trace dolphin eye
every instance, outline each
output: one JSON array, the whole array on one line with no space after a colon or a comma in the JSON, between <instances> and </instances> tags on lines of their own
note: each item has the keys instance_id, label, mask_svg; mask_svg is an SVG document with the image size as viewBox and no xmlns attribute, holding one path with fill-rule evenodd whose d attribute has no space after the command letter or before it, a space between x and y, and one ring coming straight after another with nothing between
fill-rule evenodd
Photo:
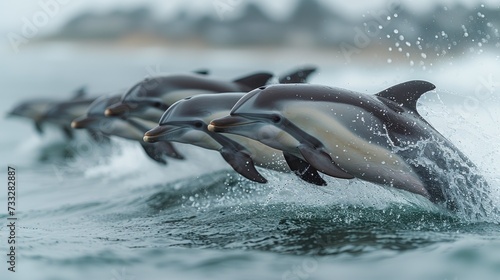
<instances>
[{"instance_id":1,"label":"dolphin eye","mask_svg":"<svg viewBox=\"0 0 500 280\"><path fill-rule=\"evenodd\" d=\"M203 125L204 124L200 121L198 121L194 123L194 126L197 128L201 128Z\"/></svg>"},{"instance_id":2,"label":"dolphin eye","mask_svg":"<svg viewBox=\"0 0 500 280\"><path fill-rule=\"evenodd\" d=\"M275 123L279 123L281 121L281 117L278 115L273 115L272 117L272 121Z\"/></svg>"}]
</instances>

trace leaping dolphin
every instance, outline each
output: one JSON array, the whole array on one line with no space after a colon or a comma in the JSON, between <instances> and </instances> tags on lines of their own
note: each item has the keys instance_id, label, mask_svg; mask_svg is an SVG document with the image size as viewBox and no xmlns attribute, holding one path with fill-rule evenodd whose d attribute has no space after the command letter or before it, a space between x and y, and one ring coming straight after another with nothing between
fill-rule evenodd
<instances>
[{"instance_id":1,"label":"leaping dolphin","mask_svg":"<svg viewBox=\"0 0 500 280\"><path fill-rule=\"evenodd\" d=\"M71 124L72 120L80 116L85 113L89 105L93 103L96 98L81 98L83 99L69 100L71 101L60 102L54 105L46 112L41 116L41 120L44 122L50 123L55 125L61 127L66 136L71 139L73 138L73 132L71 129ZM97 136L95 131L90 131L91 136L93 137ZM97 140L101 140L103 138L94 138Z\"/></svg>"},{"instance_id":2,"label":"leaping dolphin","mask_svg":"<svg viewBox=\"0 0 500 280\"><path fill-rule=\"evenodd\" d=\"M436 203L446 202L448 208L454 208L455 202L449 189L451 183L446 174L453 172L461 177L453 179L458 184L462 184L463 192L468 192L467 188L478 183L488 186L483 177L474 173L475 165L448 140L435 129L416 110L417 100L425 93L436 87L427 81L409 81L386 89L374 95L364 94L343 89L317 85L294 84L288 85L272 85L253 90L244 96L232 109L229 116L213 120L208 128L212 131L238 134L261 141L271 146L303 158L318 170L331 176L346 179L357 178L378 184L395 187L421 195Z\"/></svg>"},{"instance_id":3,"label":"leaping dolphin","mask_svg":"<svg viewBox=\"0 0 500 280\"><path fill-rule=\"evenodd\" d=\"M120 100L122 96L118 95L109 97L104 96L93 102L88 108L86 114L74 120L71 124L72 128L79 129L83 128L98 131L104 135L109 136L115 136L139 142L148 156L159 163L166 164L165 156L183 160L183 157L170 142L164 142L152 144L143 142L142 139L145 132L155 126L156 123L132 117L127 119L123 119L118 117L105 117L104 112L109 105L114 104Z\"/></svg>"},{"instance_id":4,"label":"leaping dolphin","mask_svg":"<svg viewBox=\"0 0 500 280\"><path fill-rule=\"evenodd\" d=\"M46 98L41 99L37 99L29 100L23 102L19 104L13 109L9 112L7 116L13 116L26 118L32 120L34 124L36 131L40 134L42 134L44 130L43 129L44 123L48 123L44 116L59 103L64 101L59 101L54 99ZM82 99L86 96L86 91L85 87L81 87L75 91L74 95L71 99L71 101L77 101ZM69 138L72 132L68 130L68 125L64 125L60 127L63 131Z\"/></svg>"}]
</instances>

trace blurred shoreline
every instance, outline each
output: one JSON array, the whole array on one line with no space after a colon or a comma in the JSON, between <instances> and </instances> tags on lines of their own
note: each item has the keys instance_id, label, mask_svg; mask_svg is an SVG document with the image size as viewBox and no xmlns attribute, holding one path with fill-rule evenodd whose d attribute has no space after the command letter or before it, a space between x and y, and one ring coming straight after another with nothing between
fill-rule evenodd
<instances>
[{"instance_id":1,"label":"blurred shoreline","mask_svg":"<svg viewBox=\"0 0 500 280\"><path fill-rule=\"evenodd\" d=\"M214 47L195 40L188 43L178 43L155 37L134 34L114 41L92 40L79 41L58 39L58 40L49 39L34 40L25 45L20 46L18 53L8 44L0 46L0 50L3 54L15 57L26 51L34 51L53 47L95 52L138 52L151 50L168 53L197 53L201 54L220 53L239 53L254 54L264 58L288 58L290 63L314 63L318 64L330 63L347 65L386 66L397 65L401 66L405 65L425 70L429 65L438 64L447 64L465 58L487 56L495 56L498 60L497 48L486 46L480 49L470 49L460 52L452 52L439 55L435 53L417 50L397 51L394 47L377 42L363 48L357 48L350 50L346 50L333 47L321 46L271 46L267 45L257 46L230 46Z\"/></svg>"},{"instance_id":2,"label":"blurred shoreline","mask_svg":"<svg viewBox=\"0 0 500 280\"><path fill-rule=\"evenodd\" d=\"M158 17L152 7L142 5L131 8L117 7L106 12L86 10L81 12L69 20L59 29L48 34L38 34L39 27L35 18L26 20L19 33L7 35L13 49L17 42L19 50L34 45L48 43L68 43L79 44L89 47L105 47L127 49L156 47L157 48L202 50L211 49L229 49L266 51L275 49L284 51L319 52L327 53L349 62L358 60L375 59L379 63L410 63L421 66L426 60L440 60L444 57L456 58L464 55L498 49L500 45L500 20L499 16L500 6L480 4L469 6L459 3L444 5L436 3L424 13L416 13L401 1L388 2L378 8L363 13L349 14L317 0L301 0L296 2L288 16L279 19L273 16L262 6L250 1L246 2L235 1L214 7L211 13L196 16L189 13L190 8L186 3L171 17Z\"/></svg>"}]
</instances>

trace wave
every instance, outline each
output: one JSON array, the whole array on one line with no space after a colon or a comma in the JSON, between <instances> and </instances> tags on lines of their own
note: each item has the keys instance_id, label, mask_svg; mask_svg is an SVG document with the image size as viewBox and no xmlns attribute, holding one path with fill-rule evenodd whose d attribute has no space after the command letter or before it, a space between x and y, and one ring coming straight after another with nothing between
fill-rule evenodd
<instances>
[{"instance_id":1,"label":"wave","mask_svg":"<svg viewBox=\"0 0 500 280\"><path fill-rule=\"evenodd\" d=\"M263 205L287 204L305 207L357 207L364 209L386 210L396 206L408 209L417 209L421 211L455 216L465 223L485 222L498 223L500 219L496 205L499 205L496 181L492 181L489 185L479 179L479 175L473 171L464 181L460 170L451 171L457 156L446 149L449 170L441 170L440 176L450 183L447 193L448 197L457 202L456 212L452 213L420 196L388 187L383 187L359 180L340 180L324 176L329 186L324 187L316 186L305 183L292 174L260 169L261 173L270 181L266 185L261 185L242 178L230 169L217 153L185 145L179 148L188 156L186 161L170 160L167 166L159 165L145 157L139 147L128 143L120 143L116 153L112 155L105 162L85 168L83 173L85 178L107 177L112 180L119 180L121 184L142 191L148 187L152 192L150 199L138 202L148 204L152 209L163 210L182 205L192 207L202 210L230 205L254 204ZM432 166L432 162L418 158L415 163Z\"/></svg>"}]
</instances>

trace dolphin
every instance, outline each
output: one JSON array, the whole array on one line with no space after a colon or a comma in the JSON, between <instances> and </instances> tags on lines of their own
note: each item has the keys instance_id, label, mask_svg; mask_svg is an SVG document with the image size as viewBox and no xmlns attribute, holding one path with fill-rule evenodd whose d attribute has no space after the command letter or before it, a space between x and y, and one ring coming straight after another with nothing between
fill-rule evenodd
<instances>
[{"instance_id":1,"label":"dolphin","mask_svg":"<svg viewBox=\"0 0 500 280\"><path fill-rule=\"evenodd\" d=\"M55 99L45 98L35 99L24 101L19 104L6 115L8 116L23 117L32 120L34 124L36 131L40 134L44 133L43 126L46 121L44 117L47 112L61 101ZM82 87L76 90L71 100L79 100L84 98L86 94L86 87ZM67 126L62 126L61 128L66 135L70 134L68 130Z\"/></svg>"},{"instance_id":2,"label":"dolphin","mask_svg":"<svg viewBox=\"0 0 500 280\"><path fill-rule=\"evenodd\" d=\"M256 170L255 165L280 172L291 172L286 166L285 158L281 151L272 148L252 139L232 134L219 134L208 131L208 126L211 120L228 114L236 102L243 97L246 93L221 93L216 95L206 94L189 97L173 104L164 114L160 120L158 126L145 133L143 141L154 143L161 141L175 141L198 146L211 150L218 151L226 161L233 169L246 178L259 183L267 183L266 179ZM289 154L287 160L296 161L298 168L294 170L299 177L311 183L319 185L327 184L310 165Z\"/></svg>"},{"instance_id":3,"label":"dolphin","mask_svg":"<svg viewBox=\"0 0 500 280\"><path fill-rule=\"evenodd\" d=\"M409 81L386 89L374 95L360 93L344 89L318 85L291 84L265 86L249 92L234 105L229 116L213 120L209 126L210 131L222 133L232 133L252 138L289 153L303 158L319 171L334 177L345 179L357 178L377 184L401 189L421 195L435 203L445 203L448 208L453 209L456 205L452 195L448 190L451 180L445 175L452 171L462 177L457 181L466 182L464 188L481 182L486 187L485 179L473 172L476 168L472 162L418 113L416 108L417 100L425 93L436 88L433 84L425 81Z\"/></svg>"},{"instance_id":4,"label":"dolphin","mask_svg":"<svg viewBox=\"0 0 500 280\"><path fill-rule=\"evenodd\" d=\"M105 112L105 116L123 116L121 117L135 116L152 121L157 122L168 107L177 101L187 97L199 94L227 92L247 92L265 84L274 75L267 73L258 73L246 76L232 81L218 80L199 73L188 73L186 74L172 74L172 75L147 78L132 86L123 96L119 102L108 107Z\"/></svg>"},{"instance_id":5,"label":"dolphin","mask_svg":"<svg viewBox=\"0 0 500 280\"><path fill-rule=\"evenodd\" d=\"M268 181L255 169L255 164L262 167L283 172L291 172L283 163L286 161L292 167L291 170L304 180L317 185L326 185L326 183L308 163L290 154L284 153L261 144L260 142L234 135L220 135L207 131L208 124L213 117L228 114L233 105L246 93L221 93L216 95L208 94L189 97L175 103L162 116L159 126L146 133L144 137L144 141L155 142L169 140L195 145L212 150L219 151L223 157L238 173L251 180L262 183ZM316 67L309 66L296 69L279 77L279 83L305 83L310 75L316 71Z\"/></svg>"},{"instance_id":6,"label":"dolphin","mask_svg":"<svg viewBox=\"0 0 500 280\"><path fill-rule=\"evenodd\" d=\"M88 108L86 113L72 121L71 126L75 129L88 129L100 132L106 136L115 136L139 142L148 156L159 163L166 164L165 156L180 159L184 158L175 148L170 142L164 142L152 144L143 142L142 139L145 132L156 125L156 123L133 117L127 119L123 119L118 117L105 117L104 112L108 106L117 102L122 98L119 94L114 96L103 96L94 101Z\"/></svg>"},{"instance_id":7,"label":"dolphin","mask_svg":"<svg viewBox=\"0 0 500 280\"><path fill-rule=\"evenodd\" d=\"M40 117L41 121L53 124L61 128L65 134L69 139L73 139L73 132L71 129L71 124L72 120L84 114L86 111L89 105L93 103L97 98L83 98L81 99L71 100L69 101L59 102L55 104ZM91 130L91 136L94 137L96 132ZM97 139L95 140L103 140L101 138Z\"/></svg>"}]
</instances>

